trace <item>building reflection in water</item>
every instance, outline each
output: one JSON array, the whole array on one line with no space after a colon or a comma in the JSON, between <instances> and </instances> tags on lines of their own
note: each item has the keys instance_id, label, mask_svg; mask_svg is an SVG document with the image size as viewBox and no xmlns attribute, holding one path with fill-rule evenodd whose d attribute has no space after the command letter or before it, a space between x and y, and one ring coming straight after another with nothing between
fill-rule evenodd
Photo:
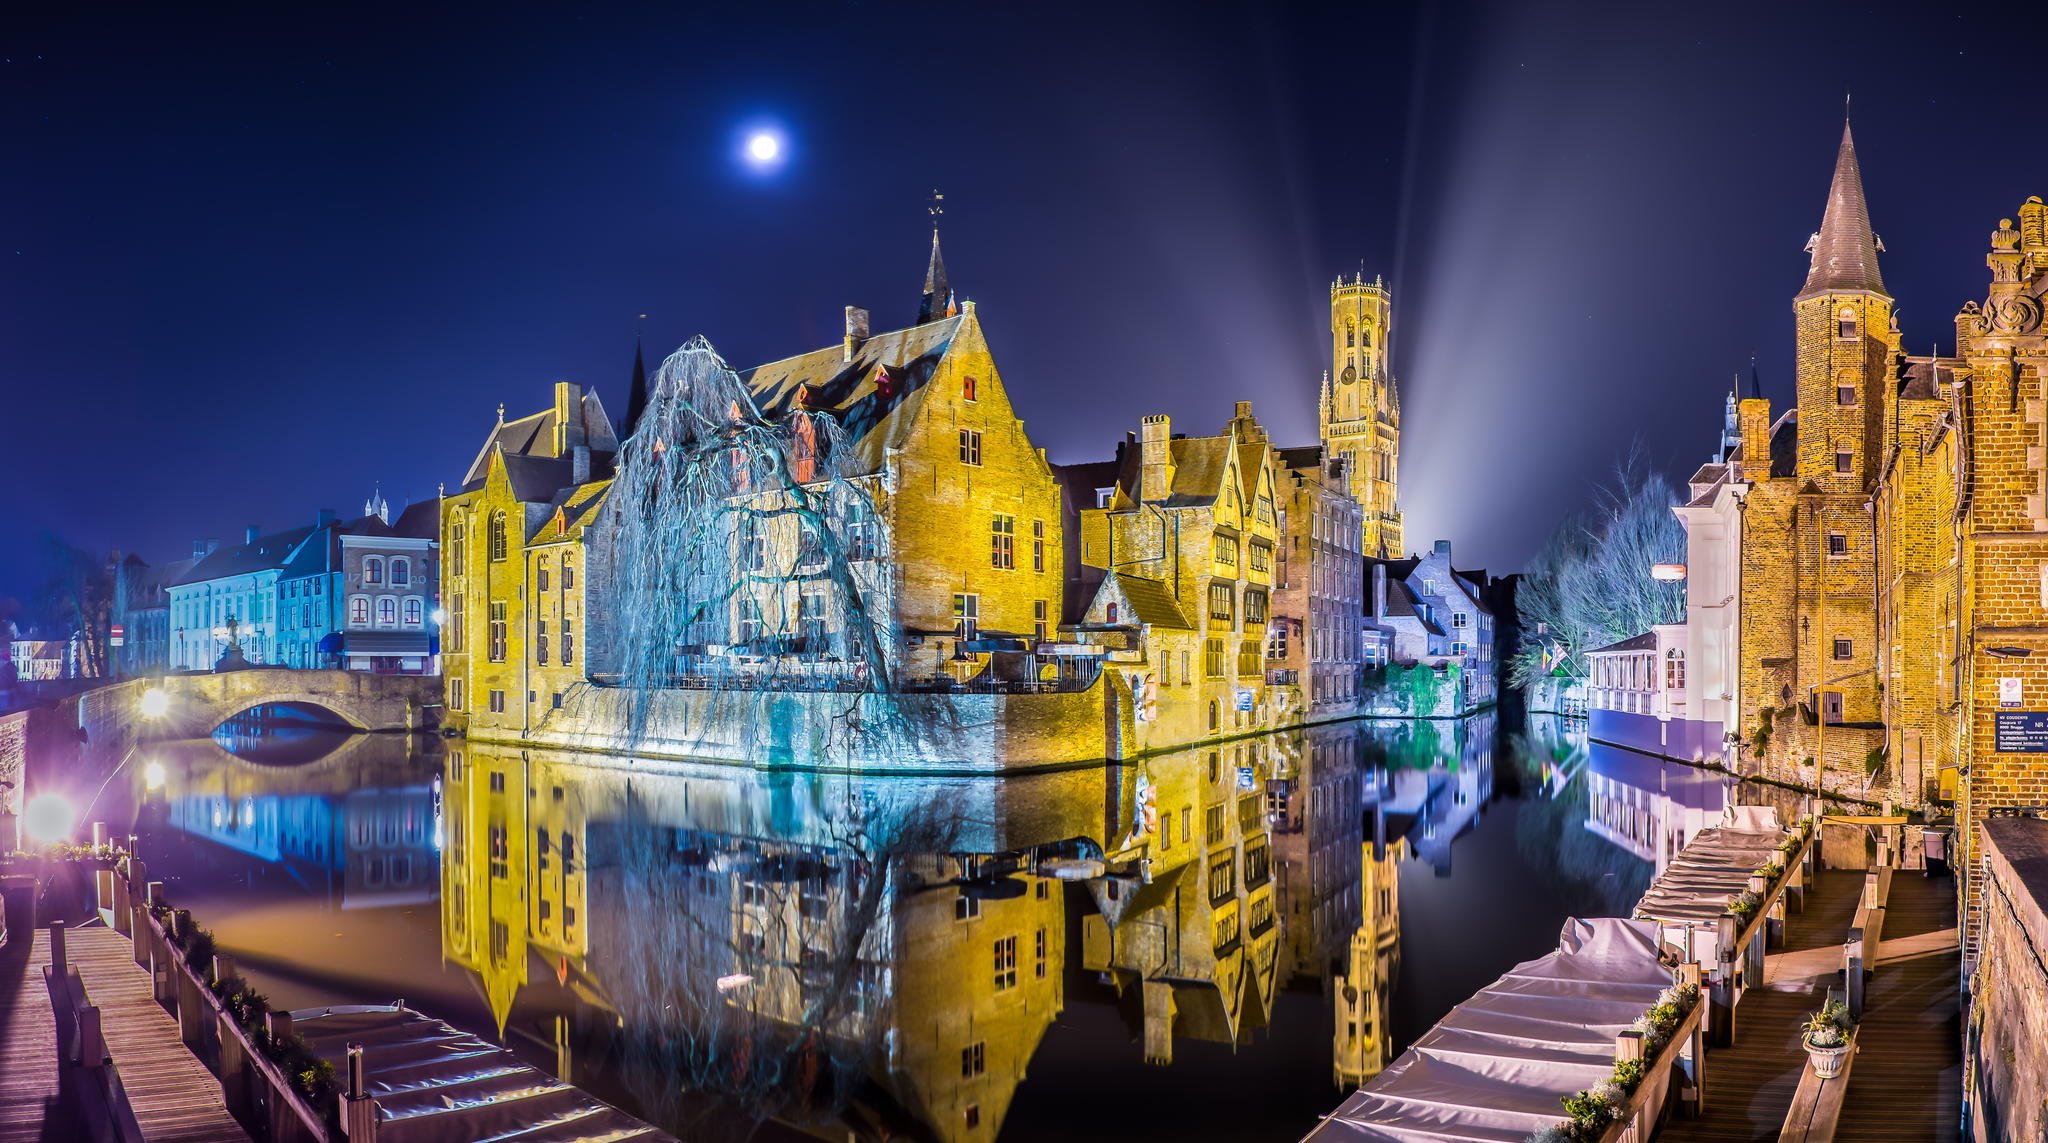
<instances>
[{"instance_id":1,"label":"building reflection in water","mask_svg":"<svg viewBox=\"0 0 2048 1143\"><path fill-rule=\"evenodd\" d=\"M302 766L256 765L193 743L158 799L177 831L265 862L330 872L330 894L346 905L439 899L437 939L445 964L473 982L499 1037L609 1100L689 1137L739 1135L764 1118L831 1136L994 1139L1071 990L1117 1009L1130 1043L1087 1046L1133 1065L1174 1063L1177 1044L1228 1044L1235 1060L1270 1038L1327 1043L1331 1081L1348 1089L1374 1076L1421 1027L1391 1027L1390 999L1402 989L1402 877L1414 893L1451 877L1457 842L1474 834L1495 797L1494 719L1483 716L1447 723L1342 723L1235 741L1114 767L1002 778L890 779L663 764L454 741L427 761L363 735ZM1428 1006L1446 1007L1470 989L1411 964ZM1203 1086L1215 1056L1185 1050L1175 1068ZM1282 992L1314 998L1332 1024L1319 1024ZM1457 880L1478 893L1494 874L1476 863ZM1555 935L1546 913L1525 925ZM336 1001L388 1000L338 991Z\"/></svg>"},{"instance_id":2,"label":"building reflection in water","mask_svg":"<svg viewBox=\"0 0 2048 1143\"><path fill-rule=\"evenodd\" d=\"M1592 741L1584 746L1587 796L1586 829L1651 865L1656 872L1662 872L1670 861L1697 833L1719 821L1730 802L1734 780L1708 770Z\"/></svg>"}]
</instances>

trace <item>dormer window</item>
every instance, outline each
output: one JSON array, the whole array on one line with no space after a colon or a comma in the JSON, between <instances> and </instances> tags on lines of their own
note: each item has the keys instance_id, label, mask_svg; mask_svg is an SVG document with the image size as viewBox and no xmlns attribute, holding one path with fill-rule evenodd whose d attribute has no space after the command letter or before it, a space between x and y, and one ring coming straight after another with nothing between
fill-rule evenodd
<instances>
[{"instance_id":1,"label":"dormer window","mask_svg":"<svg viewBox=\"0 0 2048 1143\"><path fill-rule=\"evenodd\" d=\"M1859 336L1858 323L1858 318L1852 307L1842 307L1837 316L1837 338L1844 340L1854 340Z\"/></svg>"}]
</instances>

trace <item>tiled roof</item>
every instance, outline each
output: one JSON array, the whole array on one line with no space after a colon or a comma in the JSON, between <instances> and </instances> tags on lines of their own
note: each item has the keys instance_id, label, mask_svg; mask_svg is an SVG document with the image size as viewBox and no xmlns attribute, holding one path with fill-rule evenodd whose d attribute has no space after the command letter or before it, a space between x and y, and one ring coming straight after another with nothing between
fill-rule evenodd
<instances>
[{"instance_id":1,"label":"tiled roof","mask_svg":"<svg viewBox=\"0 0 2048 1143\"><path fill-rule=\"evenodd\" d=\"M1587 651L1586 654L1651 650L1656 647L1656 636L1654 632L1645 632L1626 639Z\"/></svg>"},{"instance_id":2,"label":"tiled roof","mask_svg":"<svg viewBox=\"0 0 2048 1143\"><path fill-rule=\"evenodd\" d=\"M1167 584L1161 581L1119 572L1115 574L1117 587L1139 621L1150 626L1178 629L1190 629L1191 625L1174 598Z\"/></svg>"},{"instance_id":3,"label":"tiled roof","mask_svg":"<svg viewBox=\"0 0 2048 1143\"><path fill-rule=\"evenodd\" d=\"M201 560L175 584L186 585L256 572L281 568L297 546L312 532L312 526L308 525L282 532L258 536L255 542L220 547Z\"/></svg>"},{"instance_id":4,"label":"tiled roof","mask_svg":"<svg viewBox=\"0 0 2048 1143\"><path fill-rule=\"evenodd\" d=\"M480 486L488 469L489 457L494 448L502 447L508 457L554 458L556 427L555 411L552 406L546 410L496 426L480 451L462 482L465 492ZM586 391L576 406L591 450L592 472L609 471L618 443L607 416L595 391ZM561 458L566 468L567 458Z\"/></svg>"},{"instance_id":5,"label":"tiled roof","mask_svg":"<svg viewBox=\"0 0 2048 1143\"><path fill-rule=\"evenodd\" d=\"M1812 257L1808 276L1799 296L1804 297L1831 292L1850 291L1885 292L1876 259L1880 248L1871 227L1850 127L1845 121L1830 190L1821 225L1808 247Z\"/></svg>"},{"instance_id":6,"label":"tiled roof","mask_svg":"<svg viewBox=\"0 0 2048 1143\"><path fill-rule=\"evenodd\" d=\"M835 413L855 451L855 474L879 472L889 449L901 446L908 437L931 378L967 318L956 316L870 337L857 349L851 362L845 359L843 343L751 368L740 375L763 414L771 416L787 411L800 388L809 391L808 408ZM883 393L880 370L887 370L887 394Z\"/></svg>"}]
</instances>

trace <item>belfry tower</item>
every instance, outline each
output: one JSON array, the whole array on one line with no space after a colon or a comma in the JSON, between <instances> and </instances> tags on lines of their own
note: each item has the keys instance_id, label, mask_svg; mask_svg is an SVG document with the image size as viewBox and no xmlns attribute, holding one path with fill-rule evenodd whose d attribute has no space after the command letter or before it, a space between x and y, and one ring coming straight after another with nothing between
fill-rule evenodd
<instances>
[{"instance_id":1,"label":"belfry tower","mask_svg":"<svg viewBox=\"0 0 2048 1143\"><path fill-rule=\"evenodd\" d=\"M1332 284L1330 298L1332 349L1332 366L1324 378L1319 409L1320 435L1326 454L1346 458L1351 492L1363 509L1362 548L1367 555L1400 556L1403 552L1402 524L1397 495L1400 406L1395 382L1387 366L1387 337L1390 326L1390 296L1381 280L1365 283L1362 273L1348 281L1341 277Z\"/></svg>"}]
</instances>

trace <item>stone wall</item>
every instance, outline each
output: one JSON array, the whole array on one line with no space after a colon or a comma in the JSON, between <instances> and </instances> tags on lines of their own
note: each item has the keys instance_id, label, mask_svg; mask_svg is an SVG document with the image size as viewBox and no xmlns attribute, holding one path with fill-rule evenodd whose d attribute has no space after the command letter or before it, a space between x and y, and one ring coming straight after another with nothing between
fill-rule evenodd
<instances>
[{"instance_id":1,"label":"stone wall","mask_svg":"<svg viewBox=\"0 0 2048 1143\"><path fill-rule=\"evenodd\" d=\"M2048 1137L2048 964L2048 914L2042 897L2048 894L2048 820L2003 818L1985 821L1980 834L1982 931L1971 980L1967 1069L1974 1089L1965 1092L1973 1111L1972 1138L1978 1140L2037 1140Z\"/></svg>"}]
</instances>

